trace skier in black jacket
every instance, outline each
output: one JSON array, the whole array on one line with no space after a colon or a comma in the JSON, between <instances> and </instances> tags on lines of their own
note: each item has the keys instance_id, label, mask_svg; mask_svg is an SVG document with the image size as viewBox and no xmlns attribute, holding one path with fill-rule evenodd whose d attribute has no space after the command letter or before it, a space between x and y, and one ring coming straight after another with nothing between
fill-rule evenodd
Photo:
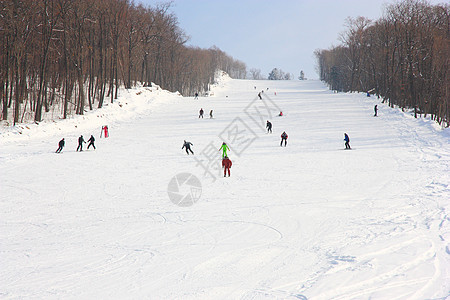
<instances>
[{"instance_id":1,"label":"skier in black jacket","mask_svg":"<svg viewBox=\"0 0 450 300\"><path fill-rule=\"evenodd\" d=\"M88 140L89 143L87 147L88 150L91 145L92 145L95 151L96 148L94 144L95 140L95 139L92 134L91 136Z\"/></svg>"},{"instance_id":2,"label":"skier in black jacket","mask_svg":"<svg viewBox=\"0 0 450 300\"><path fill-rule=\"evenodd\" d=\"M87 143L84 140L83 136L81 135L78 139L78 146L76 151L81 151L79 152L83 151L82 146L83 148L83 143Z\"/></svg>"},{"instance_id":3,"label":"skier in black jacket","mask_svg":"<svg viewBox=\"0 0 450 300\"><path fill-rule=\"evenodd\" d=\"M270 133L268 132L272 133L272 123L267 120L266 129L267 127L267 133Z\"/></svg>"},{"instance_id":4,"label":"skier in black jacket","mask_svg":"<svg viewBox=\"0 0 450 300\"><path fill-rule=\"evenodd\" d=\"M65 146L65 142L64 137L63 139L59 141L59 146L57 150L56 149L56 153L60 153L64 147Z\"/></svg>"},{"instance_id":5,"label":"skier in black jacket","mask_svg":"<svg viewBox=\"0 0 450 300\"><path fill-rule=\"evenodd\" d=\"M189 151L193 154L195 153L191 150L190 146L192 145L193 147L193 144L184 140L184 143L182 149L185 148L186 148L186 152L189 156L189 152L187 151Z\"/></svg>"}]
</instances>

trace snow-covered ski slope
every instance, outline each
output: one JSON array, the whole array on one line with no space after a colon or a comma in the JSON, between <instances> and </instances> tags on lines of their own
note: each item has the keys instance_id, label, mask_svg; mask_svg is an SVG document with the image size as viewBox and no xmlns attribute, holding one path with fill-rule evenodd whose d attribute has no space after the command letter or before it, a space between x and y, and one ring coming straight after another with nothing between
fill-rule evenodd
<instances>
[{"instance_id":1,"label":"snow-covered ski slope","mask_svg":"<svg viewBox=\"0 0 450 300\"><path fill-rule=\"evenodd\" d=\"M390 108L363 94L332 93L320 81L251 81L223 79L210 97L185 98L155 89L124 90L118 104L71 120L25 127L20 134L2 131L0 147L0 297L10 299L363 299L444 299L450 295L450 136L448 130L440 130L431 123ZM196 202L189 206L174 205L168 193L169 183L179 173L193 174L201 182L201 191L186 184L180 186L179 195L191 195ZM224 140L230 145L231 177L223 178L218 149ZM76 153L76 138L82 134L87 139L94 133L97 149ZM188 155L182 150L183 140L192 142L195 155ZM344 151L343 133L348 132L353 150ZM109 125L110 137L99 139L101 125ZM67 145L61 154L55 154L58 142L64 136ZM280 147L280 135L285 130L289 136L287 147ZM273 123L273 134L266 134L264 128L267 118ZM276 112L278 106L283 111L284 117L267 116ZM205 109L205 119L198 119L199 108ZM379 117L372 117L375 103L379 108ZM254 99L264 89L263 101ZM208 119L211 108L215 119Z\"/></svg>"}]
</instances>

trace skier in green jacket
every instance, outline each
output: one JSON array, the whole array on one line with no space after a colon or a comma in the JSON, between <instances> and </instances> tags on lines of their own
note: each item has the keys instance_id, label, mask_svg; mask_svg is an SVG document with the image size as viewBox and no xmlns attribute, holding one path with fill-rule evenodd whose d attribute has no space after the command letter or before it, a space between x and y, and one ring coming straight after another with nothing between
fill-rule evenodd
<instances>
[{"instance_id":1,"label":"skier in green jacket","mask_svg":"<svg viewBox=\"0 0 450 300\"><path fill-rule=\"evenodd\" d=\"M222 158L223 158L227 156L227 150L230 150L228 146L227 146L225 142L224 141L222 145L219 149L219 151L222 150Z\"/></svg>"}]
</instances>

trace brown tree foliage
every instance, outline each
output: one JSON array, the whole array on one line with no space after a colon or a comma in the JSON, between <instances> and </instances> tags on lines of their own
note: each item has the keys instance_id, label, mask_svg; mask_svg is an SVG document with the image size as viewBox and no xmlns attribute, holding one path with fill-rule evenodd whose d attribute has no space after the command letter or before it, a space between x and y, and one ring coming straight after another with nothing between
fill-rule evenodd
<instances>
[{"instance_id":1,"label":"brown tree foliage","mask_svg":"<svg viewBox=\"0 0 450 300\"><path fill-rule=\"evenodd\" d=\"M179 27L176 16L169 11L171 4L159 4L153 7L138 6L127 0L0 0L0 94L1 120L11 120L15 123L30 120L41 121L46 113L56 117L66 118L71 114L83 114L86 110L104 106L105 101L113 102L118 96L119 86L130 88L138 84L148 86L153 82L170 91L178 91L184 95L206 92L213 81L216 70L221 69L229 73L232 78L245 78L246 70L245 64L229 56L218 48L202 49L186 46L187 37Z\"/></svg>"},{"instance_id":2,"label":"brown tree foliage","mask_svg":"<svg viewBox=\"0 0 450 300\"><path fill-rule=\"evenodd\" d=\"M424 1L416 0L406 0L387 6L383 18L374 22L362 17L347 20L348 29L341 37L342 44L327 50L319 50L315 52L317 58L320 78L324 81L334 90L347 92L360 91L371 91L392 106L396 105L404 109L413 109L416 117L420 114L428 115L439 123L446 126L450 126L450 100L449 89L450 85L449 76L450 41L449 4L431 5Z\"/></svg>"}]
</instances>

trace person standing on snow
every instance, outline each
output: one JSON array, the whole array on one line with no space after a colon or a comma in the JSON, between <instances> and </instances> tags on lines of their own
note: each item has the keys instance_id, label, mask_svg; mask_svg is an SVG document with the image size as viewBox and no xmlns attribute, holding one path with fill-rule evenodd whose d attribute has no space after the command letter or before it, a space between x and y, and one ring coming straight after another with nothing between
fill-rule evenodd
<instances>
[{"instance_id":1,"label":"person standing on snow","mask_svg":"<svg viewBox=\"0 0 450 300\"><path fill-rule=\"evenodd\" d=\"M91 136L88 140L89 144L88 143L87 149L91 148L89 147L92 146L93 146L94 150L96 149L95 144L94 146L95 139L92 134Z\"/></svg>"},{"instance_id":2,"label":"person standing on snow","mask_svg":"<svg viewBox=\"0 0 450 300\"><path fill-rule=\"evenodd\" d=\"M80 152L83 151L82 147L84 146L81 144L86 143L84 140L83 136L81 135L78 139L78 146L76 151L79 151L80 149Z\"/></svg>"},{"instance_id":3,"label":"person standing on snow","mask_svg":"<svg viewBox=\"0 0 450 300\"><path fill-rule=\"evenodd\" d=\"M195 94L195 95L194 99L198 99L198 95L199 95L197 91Z\"/></svg>"},{"instance_id":4,"label":"person standing on snow","mask_svg":"<svg viewBox=\"0 0 450 300\"><path fill-rule=\"evenodd\" d=\"M199 119L200 117L203 118L203 114L204 112L202 108L201 108L199 112Z\"/></svg>"},{"instance_id":5,"label":"person standing on snow","mask_svg":"<svg viewBox=\"0 0 450 300\"><path fill-rule=\"evenodd\" d=\"M213 118L213 110L210 110L210 118Z\"/></svg>"},{"instance_id":6,"label":"person standing on snow","mask_svg":"<svg viewBox=\"0 0 450 300\"><path fill-rule=\"evenodd\" d=\"M64 147L65 146L65 142L64 137L63 139L59 141L59 146L57 150L56 149L56 153L60 153Z\"/></svg>"},{"instance_id":7,"label":"person standing on snow","mask_svg":"<svg viewBox=\"0 0 450 300\"><path fill-rule=\"evenodd\" d=\"M344 137L345 145L346 149L351 149L349 142L350 140L348 135L346 134L348 133L344 133Z\"/></svg>"},{"instance_id":8,"label":"person standing on snow","mask_svg":"<svg viewBox=\"0 0 450 300\"><path fill-rule=\"evenodd\" d=\"M281 141L280 146L282 146L284 140L285 148L287 144L287 140L288 136L286 132L284 131L281 135Z\"/></svg>"},{"instance_id":9,"label":"person standing on snow","mask_svg":"<svg viewBox=\"0 0 450 300\"><path fill-rule=\"evenodd\" d=\"M193 144L184 140L184 143L182 149L185 148L186 150L186 152L189 156L189 151L193 154L195 153L191 150L190 146L192 145L193 147Z\"/></svg>"},{"instance_id":10,"label":"person standing on snow","mask_svg":"<svg viewBox=\"0 0 450 300\"><path fill-rule=\"evenodd\" d=\"M230 159L226 156L225 156L222 161L222 166L224 169L224 177L226 177L226 174L228 170L228 177L230 177L230 169L232 165L232 163Z\"/></svg>"},{"instance_id":11,"label":"person standing on snow","mask_svg":"<svg viewBox=\"0 0 450 300\"><path fill-rule=\"evenodd\" d=\"M262 92L258 93L258 96L261 101L262 99L261 93Z\"/></svg>"},{"instance_id":12,"label":"person standing on snow","mask_svg":"<svg viewBox=\"0 0 450 300\"><path fill-rule=\"evenodd\" d=\"M376 104L374 107L374 111L375 113L374 115L376 118L377 114L378 109Z\"/></svg>"},{"instance_id":13,"label":"person standing on snow","mask_svg":"<svg viewBox=\"0 0 450 300\"><path fill-rule=\"evenodd\" d=\"M224 141L222 145L219 149L219 151L222 150L222 158L227 157L227 150L230 150L226 143Z\"/></svg>"},{"instance_id":14,"label":"person standing on snow","mask_svg":"<svg viewBox=\"0 0 450 300\"><path fill-rule=\"evenodd\" d=\"M272 133L272 123L267 120L266 129L267 127L267 133L270 133L268 132Z\"/></svg>"}]
</instances>

